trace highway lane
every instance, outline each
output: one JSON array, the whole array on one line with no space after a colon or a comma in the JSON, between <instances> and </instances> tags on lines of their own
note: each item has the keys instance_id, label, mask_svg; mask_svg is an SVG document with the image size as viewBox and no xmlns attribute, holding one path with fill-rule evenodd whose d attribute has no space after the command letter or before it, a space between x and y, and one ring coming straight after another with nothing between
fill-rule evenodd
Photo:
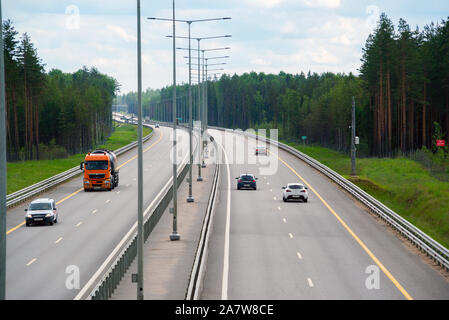
<instances>
[{"instance_id":1,"label":"highway lane","mask_svg":"<svg viewBox=\"0 0 449 320\"><path fill-rule=\"evenodd\" d=\"M120 173L119 186L110 192L106 191L90 192L79 191L82 186L81 177L76 178L50 191L38 196L39 198L50 197L56 199L59 213L58 223L52 226L39 226L25 227L20 225L24 217L24 209L30 201L7 212L7 260L6 299L73 299L137 219L137 150L135 149L119 157ZM144 146L144 173L144 207L148 206L161 188L171 176L172 168L170 158L172 143L170 139L171 129L162 127L155 130L155 135ZM74 275L72 265L80 272L79 287L70 277ZM187 152L187 132L179 130L183 143L183 147Z\"/></svg>"},{"instance_id":2,"label":"highway lane","mask_svg":"<svg viewBox=\"0 0 449 320\"><path fill-rule=\"evenodd\" d=\"M353 299L449 299L449 281L387 228L343 191L325 177L290 154L279 149L278 156L270 153L269 160L274 161L279 160L277 172L271 175L260 175L261 164L233 163L229 165L231 183L229 192L227 182L227 167L223 166L220 189L213 225L202 295L202 299ZM309 187L309 202L283 202L281 188L290 182L305 182ZM246 172L255 174L259 178L257 191L237 190L235 177ZM236 151L225 145L226 152L231 161ZM211 131L217 141L221 141L219 131ZM228 248L226 242L227 219L229 221ZM229 195L230 207L226 209Z\"/></svg>"}]
</instances>

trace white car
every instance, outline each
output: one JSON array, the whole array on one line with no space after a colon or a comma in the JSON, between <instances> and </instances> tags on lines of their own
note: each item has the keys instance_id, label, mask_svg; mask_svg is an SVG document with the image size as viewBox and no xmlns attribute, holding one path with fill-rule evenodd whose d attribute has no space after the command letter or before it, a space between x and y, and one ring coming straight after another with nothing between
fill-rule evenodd
<instances>
[{"instance_id":1,"label":"white car","mask_svg":"<svg viewBox=\"0 0 449 320\"><path fill-rule=\"evenodd\" d=\"M267 155L268 153L267 148L263 146L257 146L255 150L255 155Z\"/></svg>"},{"instance_id":2,"label":"white car","mask_svg":"<svg viewBox=\"0 0 449 320\"><path fill-rule=\"evenodd\" d=\"M304 184L298 183L290 183L286 186L288 187L283 187L283 201L286 202L289 200L301 200L304 202L308 202L308 188L303 185Z\"/></svg>"},{"instance_id":3,"label":"white car","mask_svg":"<svg viewBox=\"0 0 449 320\"><path fill-rule=\"evenodd\" d=\"M43 223L52 225L58 222L58 214L55 201L53 199L43 198L44 199L39 199L32 201L28 208L24 210L26 211L25 218L26 226L30 226L31 224L38 223Z\"/></svg>"}]
</instances>

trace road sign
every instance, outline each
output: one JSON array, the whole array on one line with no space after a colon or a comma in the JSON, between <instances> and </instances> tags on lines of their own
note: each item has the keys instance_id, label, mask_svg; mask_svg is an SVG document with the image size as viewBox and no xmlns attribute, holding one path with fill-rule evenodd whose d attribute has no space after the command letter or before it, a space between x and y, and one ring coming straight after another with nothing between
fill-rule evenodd
<instances>
[{"instance_id":1,"label":"road sign","mask_svg":"<svg viewBox=\"0 0 449 320\"><path fill-rule=\"evenodd\" d=\"M302 136L302 138L301 136L302 140L306 140L307 138L307 136Z\"/></svg>"},{"instance_id":2,"label":"road sign","mask_svg":"<svg viewBox=\"0 0 449 320\"><path fill-rule=\"evenodd\" d=\"M445 140L436 140L436 143L437 147L444 147L445 145Z\"/></svg>"},{"instance_id":3,"label":"road sign","mask_svg":"<svg viewBox=\"0 0 449 320\"><path fill-rule=\"evenodd\" d=\"M355 144L358 145L360 144L360 140L358 136L356 136L355 139Z\"/></svg>"}]
</instances>

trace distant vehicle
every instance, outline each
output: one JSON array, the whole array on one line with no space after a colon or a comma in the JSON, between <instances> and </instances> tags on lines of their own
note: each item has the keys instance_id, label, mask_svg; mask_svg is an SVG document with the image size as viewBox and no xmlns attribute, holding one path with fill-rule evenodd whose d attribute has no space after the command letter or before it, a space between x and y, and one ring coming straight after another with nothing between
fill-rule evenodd
<instances>
[{"instance_id":1,"label":"distant vehicle","mask_svg":"<svg viewBox=\"0 0 449 320\"><path fill-rule=\"evenodd\" d=\"M307 186L306 188L303 184L297 183L291 183L286 186L288 187L283 187L283 201L286 202L289 200L301 200L304 202L308 202L308 195Z\"/></svg>"},{"instance_id":2,"label":"distant vehicle","mask_svg":"<svg viewBox=\"0 0 449 320\"><path fill-rule=\"evenodd\" d=\"M159 124L157 122L155 125L155 128L159 128Z\"/></svg>"},{"instance_id":3,"label":"distant vehicle","mask_svg":"<svg viewBox=\"0 0 449 320\"><path fill-rule=\"evenodd\" d=\"M257 146L255 150L255 155L267 155L268 153L267 148L262 146Z\"/></svg>"},{"instance_id":4,"label":"distant vehicle","mask_svg":"<svg viewBox=\"0 0 449 320\"><path fill-rule=\"evenodd\" d=\"M26 226L30 226L31 224L38 223L43 223L52 225L58 222L58 215L55 200L47 198L43 198L32 201L28 208L24 210L26 211L25 220Z\"/></svg>"},{"instance_id":5,"label":"distant vehicle","mask_svg":"<svg viewBox=\"0 0 449 320\"><path fill-rule=\"evenodd\" d=\"M87 154L84 161L80 165L80 169L84 171L83 183L84 191L91 191L95 189L105 189L110 191L119 185L119 171L117 167L117 157L112 151L99 149L101 150L96 150Z\"/></svg>"},{"instance_id":6,"label":"distant vehicle","mask_svg":"<svg viewBox=\"0 0 449 320\"><path fill-rule=\"evenodd\" d=\"M237 189L239 190L245 188L247 188L257 190L257 185L256 180L259 180L252 174L241 174L240 177L236 177L237 181L238 179L237 185Z\"/></svg>"}]
</instances>

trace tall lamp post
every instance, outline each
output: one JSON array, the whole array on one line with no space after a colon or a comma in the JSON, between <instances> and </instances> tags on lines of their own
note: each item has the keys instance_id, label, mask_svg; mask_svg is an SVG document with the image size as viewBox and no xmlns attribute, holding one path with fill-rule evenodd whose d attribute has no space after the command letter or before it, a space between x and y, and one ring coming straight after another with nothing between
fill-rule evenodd
<instances>
[{"instance_id":1,"label":"tall lamp post","mask_svg":"<svg viewBox=\"0 0 449 320\"><path fill-rule=\"evenodd\" d=\"M232 48L228 47L215 48L205 49L200 50L199 44L200 40L205 39L207 39L205 38L195 38L196 40L200 39L198 42L198 49L184 48L179 47L178 50L189 50L189 53L191 50L196 51L197 51L198 59L198 86L199 90L198 97L198 106L200 105L201 97L200 89L201 85L200 75L200 52L213 51L224 50L228 50ZM200 137L200 147L198 150L198 176L197 181L201 181L203 180L201 176L202 156L202 151L201 149L202 141ZM208 37L207 38L208 39L216 38L231 37L230 35L229 35L224 35L226 36ZM202 114L200 110L199 109L198 115L201 121ZM192 71L191 66L191 63L189 63L189 75ZM201 136L202 138L202 133Z\"/></svg>"},{"instance_id":2,"label":"tall lamp post","mask_svg":"<svg viewBox=\"0 0 449 320\"><path fill-rule=\"evenodd\" d=\"M3 37L3 27L1 0L0 1L0 20L1 24L0 29L0 300L5 300L6 296L6 150L6 122L5 117L6 113L5 104L5 77L4 60Z\"/></svg>"},{"instance_id":3,"label":"tall lamp post","mask_svg":"<svg viewBox=\"0 0 449 320\"><path fill-rule=\"evenodd\" d=\"M189 88L188 92L189 96L189 156L189 177L188 182L189 180L189 194L187 198L187 202L194 202L194 198L192 192L192 174L193 158L192 137L193 127L192 108L192 104L191 81L191 75L189 71ZM204 19L188 20L176 19L158 18L154 17L150 17L147 19L152 20L169 21L184 22L188 24L189 44L189 62L191 62L191 40L190 36L191 32L191 25L192 23L212 21L223 20L229 20L232 18L228 17L218 18Z\"/></svg>"},{"instance_id":4,"label":"tall lamp post","mask_svg":"<svg viewBox=\"0 0 449 320\"><path fill-rule=\"evenodd\" d=\"M175 0L173 0L173 63L173 136L173 198L173 229L172 233L169 238L173 241L180 240L180 236L177 230L177 174L177 144L176 127L177 115L176 84L176 48L175 15Z\"/></svg>"},{"instance_id":5,"label":"tall lamp post","mask_svg":"<svg viewBox=\"0 0 449 320\"><path fill-rule=\"evenodd\" d=\"M205 129L206 133L208 129L208 101L207 97L208 93L208 72L214 70L208 70L208 66L213 66L227 64L225 63L209 64L208 62L209 60L222 59L226 59L231 57L228 55L226 56L211 57L205 58L206 75L205 73L205 77L206 81L205 90L205 100ZM185 59L190 58L185 56L184 56ZM215 73L212 75L216 75L219 73Z\"/></svg>"},{"instance_id":6,"label":"tall lamp post","mask_svg":"<svg viewBox=\"0 0 449 320\"><path fill-rule=\"evenodd\" d=\"M143 177L142 179L143 171L143 161L142 124L142 95L141 50L141 13L140 0L137 0L137 30L138 44L137 48L138 70L138 222L137 253L138 257L137 288L137 300L144 300L143 281L143 245L144 241L143 232Z\"/></svg>"},{"instance_id":7,"label":"tall lamp post","mask_svg":"<svg viewBox=\"0 0 449 320\"><path fill-rule=\"evenodd\" d=\"M178 36L176 37L189 40L189 80L191 73L191 54L190 40L192 39L197 40L198 44L198 50L197 48L198 56L198 64L197 62L198 70L198 116L201 124L199 144L198 153L199 160L198 165L198 174L197 181L203 181L201 174L201 169L204 165L204 160L202 156L203 154L202 150L203 146L203 142L202 140L204 133L204 110L205 106L204 101L204 88L203 90L203 94L201 94L201 87L202 87L200 75L200 52L203 52L203 62L204 62L204 50L200 50L200 43L202 40L206 40L222 38L226 38L233 37L230 35L210 36L206 37L191 37L190 32L188 37ZM204 64L203 65L203 73L204 71ZM203 95L203 100L201 96L201 95ZM170 35L166 37L171 37Z\"/></svg>"}]
</instances>

